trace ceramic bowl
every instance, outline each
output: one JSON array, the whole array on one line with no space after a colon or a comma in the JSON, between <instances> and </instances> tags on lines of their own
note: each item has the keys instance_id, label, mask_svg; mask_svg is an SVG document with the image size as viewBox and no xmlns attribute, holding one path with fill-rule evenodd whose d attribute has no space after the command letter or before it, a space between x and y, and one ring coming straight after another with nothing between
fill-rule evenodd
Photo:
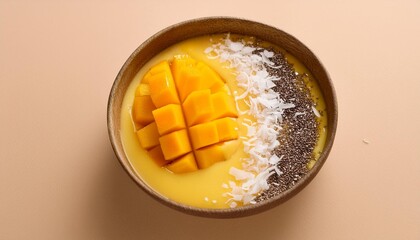
<instances>
[{"instance_id":1,"label":"ceramic bowl","mask_svg":"<svg viewBox=\"0 0 420 240\"><path fill-rule=\"evenodd\" d=\"M117 157L124 169L139 187L161 203L185 213L207 217L224 218L240 217L255 214L270 209L286 201L295 195L311 182L326 161L332 147L337 125L337 104L334 89L327 71L312 51L297 39L289 34L274 27L253 21L243 19L224 17L211 17L191 20L170 26L153 35L138 47L125 62L117 76L110 92L107 113L108 130L111 143ZM313 75L317 81L324 97L327 109L328 126L326 143L323 152L312 169L292 188L270 199L251 205L229 209L206 209L189 206L167 199L149 187L135 172L131 166L124 151L120 135L120 118L122 102L127 89L137 72L154 56L168 47L183 40L203 35L219 33L230 33L253 36L272 43L281 47L293 55L303 63Z\"/></svg>"}]
</instances>

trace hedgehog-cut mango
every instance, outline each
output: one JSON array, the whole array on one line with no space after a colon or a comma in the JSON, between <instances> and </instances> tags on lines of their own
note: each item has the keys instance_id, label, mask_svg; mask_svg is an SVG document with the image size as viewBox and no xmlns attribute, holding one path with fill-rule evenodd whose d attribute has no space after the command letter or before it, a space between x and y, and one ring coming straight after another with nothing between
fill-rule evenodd
<instances>
[{"instance_id":1,"label":"hedgehog-cut mango","mask_svg":"<svg viewBox=\"0 0 420 240\"><path fill-rule=\"evenodd\" d=\"M192 172L201 169L207 168L218 162L227 160L232 152L232 142L238 142L238 128L237 119L238 115L234 98L230 94L228 87L216 71L203 62L194 59L187 55L177 55L170 61L162 61L151 68L145 75L136 90L135 99L133 103L133 121L143 126L137 133L141 146L148 151L150 156L159 167L165 167L170 171L177 174Z\"/></svg>"}]
</instances>

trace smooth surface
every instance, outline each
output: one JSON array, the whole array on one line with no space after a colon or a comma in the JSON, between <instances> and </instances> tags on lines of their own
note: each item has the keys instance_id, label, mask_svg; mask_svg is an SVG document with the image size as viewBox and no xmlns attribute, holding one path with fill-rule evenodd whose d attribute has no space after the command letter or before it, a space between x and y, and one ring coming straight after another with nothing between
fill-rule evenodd
<instances>
[{"instance_id":1,"label":"smooth surface","mask_svg":"<svg viewBox=\"0 0 420 240\"><path fill-rule=\"evenodd\" d=\"M137 2L97 1L83 2L38 1L34 2L0 1L0 239L227 239L231 238L258 239L420 239L420 173L420 83L419 78L420 60L420 18L418 1L356 1L340 4L334 1L319 3L262 1L257 11L256 5L240 1L212 1L207 4L179 1L162 4L157 1ZM111 84L125 60L138 45L157 31L171 24L192 18L212 15L228 15L247 18L272 25L291 33L309 47L321 60L329 72L336 88L339 106L339 124L334 146L328 160L313 182L294 198L273 210L251 217L227 220L207 219L189 216L163 206L142 192L125 173L115 158L108 139L106 127L106 104Z\"/></svg>"}]
</instances>

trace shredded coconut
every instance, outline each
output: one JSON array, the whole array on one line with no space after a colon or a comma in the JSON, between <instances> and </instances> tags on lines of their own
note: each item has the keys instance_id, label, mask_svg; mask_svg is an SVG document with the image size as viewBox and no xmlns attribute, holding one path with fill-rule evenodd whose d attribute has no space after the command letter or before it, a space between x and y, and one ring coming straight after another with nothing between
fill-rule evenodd
<instances>
[{"instance_id":1,"label":"shredded coconut","mask_svg":"<svg viewBox=\"0 0 420 240\"><path fill-rule=\"evenodd\" d=\"M304 115L307 113L303 112L296 112L294 115L294 117L301 116L299 115Z\"/></svg>"},{"instance_id":2,"label":"shredded coconut","mask_svg":"<svg viewBox=\"0 0 420 240\"><path fill-rule=\"evenodd\" d=\"M239 205L256 204L255 199L259 193L269 188L267 180L271 175L275 174L279 175L283 173L277 168L277 163L281 160L282 156L278 156L273 152L279 145L278 136L281 129L282 115L285 109L296 107L293 103L285 103L280 97L272 88L277 85L273 82L281 79L269 74L265 66L272 68L276 68L275 64L269 59L275 56L273 52L256 47L249 46L243 41L231 41L229 34L221 42L212 44L205 52L209 58L216 59L223 63L226 63L228 67L236 70L236 84L243 92L234 91L234 95L237 105L239 113L250 117L256 121L244 118L243 124L247 129L247 136L241 138L243 141L244 151L249 157L241 159L243 169L232 167L229 172L235 178L236 182L232 181L222 186L231 190L223 195L229 198L227 202L232 209ZM242 101L250 107L246 110L238 108L238 101Z\"/></svg>"},{"instance_id":3,"label":"shredded coconut","mask_svg":"<svg viewBox=\"0 0 420 240\"><path fill-rule=\"evenodd\" d=\"M319 117L317 118L321 117L321 116L318 110L313 106L312 105L312 109L316 117Z\"/></svg>"}]
</instances>

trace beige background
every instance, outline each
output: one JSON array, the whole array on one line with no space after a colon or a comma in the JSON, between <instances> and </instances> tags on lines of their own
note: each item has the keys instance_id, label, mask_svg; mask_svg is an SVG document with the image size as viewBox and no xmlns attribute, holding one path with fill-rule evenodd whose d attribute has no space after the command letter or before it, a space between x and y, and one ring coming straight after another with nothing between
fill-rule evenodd
<instances>
[{"instance_id":1,"label":"beige background","mask_svg":"<svg viewBox=\"0 0 420 240\"><path fill-rule=\"evenodd\" d=\"M0 239L420 239L420 1L345 1L347 3L310 1L232 1L220 0L188 2L184 1L54 1L1 1L0 2ZM224 220L199 218L182 214L157 203L140 190L127 176L113 154L106 131L106 107L108 95L114 79L125 60L138 45L162 28L187 19L214 15L224 15L248 18L278 27L297 37L312 49L325 64L335 84L339 103L339 125L334 147L324 167L312 183L292 200L268 212L247 218Z\"/></svg>"}]
</instances>

